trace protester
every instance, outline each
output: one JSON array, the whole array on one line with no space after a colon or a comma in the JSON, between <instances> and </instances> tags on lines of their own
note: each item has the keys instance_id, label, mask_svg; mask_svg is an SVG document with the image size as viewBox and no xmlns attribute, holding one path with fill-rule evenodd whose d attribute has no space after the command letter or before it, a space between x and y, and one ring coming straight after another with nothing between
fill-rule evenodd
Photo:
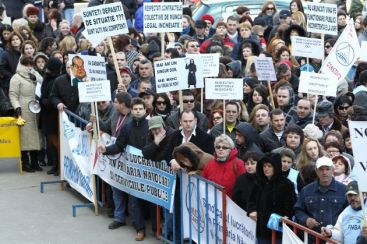
<instances>
[{"instance_id":1,"label":"protester","mask_svg":"<svg viewBox=\"0 0 367 244\"><path fill-rule=\"evenodd\" d=\"M267 129L260 133L260 145L263 152L270 152L275 149L284 145L285 143L284 133L285 123L285 117L283 111L280 109L274 109L270 114L271 122L271 126Z\"/></svg>"}]
</instances>

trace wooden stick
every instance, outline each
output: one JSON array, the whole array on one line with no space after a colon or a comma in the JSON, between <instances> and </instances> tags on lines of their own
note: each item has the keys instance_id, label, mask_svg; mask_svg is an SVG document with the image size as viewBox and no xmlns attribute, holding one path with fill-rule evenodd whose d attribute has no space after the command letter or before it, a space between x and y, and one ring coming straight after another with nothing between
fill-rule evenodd
<instances>
[{"instance_id":1,"label":"wooden stick","mask_svg":"<svg viewBox=\"0 0 367 244\"><path fill-rule=\"evenodd\" d=\"M183 103L182 90L179 90L179 102L180 112L184 111L183 110Z\"/></svg>"},{"instance_id":2,"label":"wooden stick","mask_svg":"<svg viewBox=\"0 0 367 244\"><path fill-rule=\"evenodd\" d=\"M160 33L161 37L161 57L164 58L165 48L165 41L164 36L165 38L165 33Z\"/></svg>"},{"instance_id":3,"label":"wooden stick","mask_svg":"<svg viewBox=\"0 0 367 244\"><path fill-rule=\"evenodd\" d=\"M122 80L118 65L117 58L116 60L116 55L112 40L112 38L110 37L106 38L108 39L109 46L110 48L113 61L116 73L118 79L118 83L121 84L122 84Z\"/></svg>"},{"instance_id":4,"label":"wooden stick","mask_svg":"<svg viewBox=\"0 0 367 244\"><path fill-rule=\"evenodd\" d=\"M203 97L203 88L200 88L201 94L201 113L203 113L203 104L204 100Z\"/></svg>"},{"instance_id":5,"label":"wooden stick","mask_svg":"<svg viewBox=\"0 0 367 244\"><path fill-rule=\"evenodd\" d=\"M99 144L99 124L98 119L99 121L98 113L97 102L93 102L92 104L91 102L91 108L92 114L96 116L96 121L97 122L93 123L93 140L95 140L97 148ZM93 202L95 211L95 215L98 215L98 201L97 197L96 180L96 176L92 174L92 184L93 198Z\"/></svg>"},{"instance_id":6,"label":"wooden stick","mask_svg":"<svg viewBox=\"0 0 367 244\"><path fill-rule=\"evenodd\" d=\"M223 100L223 134L225 134L226 130L226 117L225 104L225 100Z\"/></svg>"},{"instance_id":7,"label":"wooden stick","mask_svg":"<svg viewBox=\"0 0 367 244\"><path fill-rule=\"evenodd\" d=\"M362 213L362 217L365 224L366 224L365 208L363 194L364 193L360 192L359 195L361 203Z\"/></svg>"},{"instance_id":8,"label":"wooden stick","mask_svg":"<svg viewBox=\"0 0 367 244\"><path fill-rule=\"evenodd\" d=\"M316 110L317 108L318 98L317 94L316 96L315 94L316 98L314 106L313 117L312 123L315 124Z\"/></svg>"},{"instance_id":9,"label":"wooden stick","mask_svg":"<svg viewBox=\"0 0 367 244\"><path fill-rule=\"evenodd\" d=\"M274 110L275 106L272 90L271 85L271 81L269 80L266 82L268 83L268 87L269 93L271 100L273 108Z\"/></svg>"}]
</instances>

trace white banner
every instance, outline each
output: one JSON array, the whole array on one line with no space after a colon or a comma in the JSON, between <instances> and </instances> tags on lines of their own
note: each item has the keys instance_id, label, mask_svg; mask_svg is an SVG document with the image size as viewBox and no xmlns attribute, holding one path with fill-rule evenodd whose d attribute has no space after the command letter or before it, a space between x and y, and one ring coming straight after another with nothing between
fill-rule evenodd
<instances>
[{"instance_id":1,"label":"white banner","mask_svg":"<svg viewBox=\"0 0 367 244\"><path fill-rule=\"evenodd\" d=\"M207 78L205 81L205 98L208 99L219 99L238 100L242 100L243 98L243 81L242 79L220 78Z\"/></svg>"},{"instance_id":2,"label":"white banner","mask_svg":"<svg viewBox=\"0 0 367 244\"><path fill-rule=\"evenodd\" d=\"M337 88L338 83L335 77L331 77L327 75L324 74L314 73L302 71L300 76L299 91L300 92L311 94L326 96L331 96L335 97L336 96Z\"/></svg>"},{"instance_id":3,"label":"white banner","mask_svg":"<svg viewBox=\"0 0 367 244\"><path fill-rule=\"evenodd\" d=\"M283 223L282 228L283 226L283 230L282 243L287 244L304 244L304 242L290 229L287 225Z\"/></svg>"},{"instance_id":4,"label":"white banner","mask_svg":"<svg viewBox=\"0 0 367 244\"><path fill-rule=\"evenodd\" d=\"M111 93L110 84L109 80L100 80L102 81L86 82L82 82L78 83L79 101L81 103L85 103L103 101L111 101Z\"/></svg>"},{"instance_id":5,"label":"white banner","mask_svg":"<svg viewBox=\"0 0 367 244\"><path fill-rule=\"evenodd\" d=\"M68 118L67 113L62 112L59 117L61 143L60 147L61 161L61 173L60 171L61 180L66 180L70 185L73 188L80 193L90 201L93 202L94 192L92 181L92 163L90 159L90 138L88 133L75 126Z\"/></svg>"},{"instance_id":6,"label":"white banner","mask_svg":"<svg viewBox=\"0 0 367 244\"><path fill-rule=\"evenodd\" d=\"M367 52L365 51L364 51L360 53L360 60L366 62L367 60ZM361 44L361 50L367 50L367 41L362 41Z\"/></svg>"},{"instance_id":7,"label":"white banner","mask_svg":"<svg viewBox=\"0 0 367 244\"><path fill-rule=\"evenodd\" d=\"M345 28L322 65L320 72L327 75L332 76L337 78L338 82L345 78L352 66L359 57L360 55L360 47L359 43L354 26L352 19Z\"/></svg>"},{"instance_id":8,"label":"white banner","mask_svg":"<svg viewBox=\"0 0 367 244\"><path fill-rule=\"evenodd\" d=\"M305 57L312 58L323 59L324 57L324 44L321 39L311 38L302 37L298 36L291 36L292 50L292 55L295 56Z\"/></svg>"},{"instance_id":9,"label":"white banner","mask_svg":"<svg viewBox=\"0 0 367 244\"><path fill-rule=\"evenodd\" d=\"M367 192L367 149L367 121L348 121L349 128L352 145L353 153L354 158L355 162L353 169L353 174L358 182L359 190L361 192Z\"/></svg>"},{"instance_id":10,"label":"white banner","mask_svg":"<svg viewBox=\"0 0 367 244\"><path fill-rule=\"evenodd\" d=\"M267 57L263 58L257 57L254 62L255 64L256 71L258 78L258 80L271 81L276 81L277 79L274 67L272 58L271 57Z\"/></svg>"},{"instance_id":11,"label":"white banner","mask_svg":"<svg viewBox=\"0 0 367 244\"><path fill-rule=\"evenodd\" d=\"M207 184L207 194L206 191L206 183L201 180L198 181L196 177L190 177L186 174L182 172L182 180L181 207L183 212L184 232L183 234L185 238L190 238L197 243L199 242L199 232L200 234L200 242L205 243L223 243L223 219L222 192L217 189L215 189L213 185ZM239 207L226 195L226 204L227 242L235 244L241 243L254 244L256 241L256 223L247 216L246 212ZM189 236L190 232L190 223L191 225L191 237Z\"/></svg>"},{"instance_id":12,"label":"white banner","mask_svg":"<svg viewBox=\"0 0 367 244\"><path fill-rule=\"evenodd\" d=\"M97 175L110 185L130 194L134 196L148 201L161 206L171 211L173 207L174 194L176 181L176 175L167 164L165 161L154 161L146 159L142 156L141 150L128 145L122 154L111 156L99 155L99 156L94 166L93 173ZM92 152L95 152L96 147L94 141L92 143Z\"/></svg>"},{"instance_id":13,"label":"white banner","mask_svg":"<svg viewBox=\"0 0 367 244\"><path fill-rule=\"evenodd\" d=\"M202 71L201 73L203 78L204 77L217 77L219 73L219 60L220 56L217 52L213 54L186 54L186 58L194 59L196 64L197 63Z\"/></svg>"},{"instance_id":14,"label":"white banner","mask_svg":"<svg viewBox=\"0 0 367 244\"><path fill-rule=\"evenodd\" d=\"M307 17L307 32L321 33L326 34L333 35L337 35L337 5L335 4L318 3L312 2L306 2L304 6L304 11Z\"/></svg>"},{"instance_id":15,"label":"white banner","mask_svg":"<svg viewBox=\"0 0 367 244\"><path fill-rule=\"evenodd\" d=\"M83 31L83 35L85 35L87 39L91 41L94 47L97 45L107 37L116 35L125 34L129 33L127 24L122 5L120 1L117 2L109 4L105 4L87 8L82 8L81 13L85 27L85 31Z\"/></svg>"},{"instance_id":16,"label":"white banner","mask_svg":"<svg viewBox=\"0 0 367 244\"><path fill-rule=\"evenodd\" d=\"M152 3L148 2L144 2L143 9L144 7L144 33L153 33L176 32L182 32L182 23L183 11L182 13L183 6L181 2L156 2Z\"/></svg>"}]
</instances>

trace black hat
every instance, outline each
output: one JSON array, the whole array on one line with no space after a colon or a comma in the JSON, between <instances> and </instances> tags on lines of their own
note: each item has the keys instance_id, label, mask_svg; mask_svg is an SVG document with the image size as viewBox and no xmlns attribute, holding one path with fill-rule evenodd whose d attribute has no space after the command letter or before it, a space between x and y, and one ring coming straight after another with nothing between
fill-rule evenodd
<instances>
[{"instance_id":1,"label":"black hat","mask_svg":"<svg viewBox=\"0 0 367 244\"><path fill-rule=\"evenodd\" d=\"M351 194L357 195L359 194L359 190L357 181L352 181L347 185L346 190L346 195Z\"/></svg>"},{"instance_id":2,"label":"black hat","mask_svg":"<svg viewBox=\"0 0 367 244\"><path fill-rule=\"evenodd\" d=\"M279 13L279 17L282 18L286 18L291 16L291 12L288 10L281 10Z\"/></svg>"},{"instance_id":3,"label":"black hat","mask_svg":"<svg viewBox=\"0 0 367 244\"><path fill-rule=\"evenodd\" d=\"M333 104L329 101L328 100L324 100L319 103L318 102L317 108L317 112L318 116L327 116L325 115L333 116L334 114Z\"/></svg>"},{"instance_id":4,"label":"black hat","mask_svg":"<svg viewBox=\"0 0 367 244\"><path fill-rule=\"evenodd\" d=\"M53 74L59 74L61 72L62 64L60 60L56 58L52 57L50 57L46 64L45 68Z\"/></svg>"},{"instance_id":5,"label":"black hat","mask_svg":"<svg viewBox=\"0 0 367 244\"><path fill-rule=\"evenodd\" d=\"M207 26L206 22L202 20L199 20L195 21L195 27L198 28L206 28Z\"/></svg>"},{"instance_id":6,"label":"black hat","mask_svg":"<svg viewBox=\"0 0 367 244\"><path fill-rule=\"evenodd\" d=\"M147 90L140 93L139 92L139 97L142 98L146 95L154 95L154 93L151 89L147 89Z\"/></svg>"}]
</instances>

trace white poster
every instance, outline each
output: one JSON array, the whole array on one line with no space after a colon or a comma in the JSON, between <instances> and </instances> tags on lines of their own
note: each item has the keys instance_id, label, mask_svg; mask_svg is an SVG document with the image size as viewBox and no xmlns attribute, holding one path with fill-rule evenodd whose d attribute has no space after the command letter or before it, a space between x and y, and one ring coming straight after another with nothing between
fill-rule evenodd
<instances>
[{"instance_id":1,"label":"white poster","mask_svg":"<svg viewBox=\"0 0 367 244\"><path fill-rule=\"evenodd\" d=\"M367 121L348 121L349 129L352 145L354 160L355 162L352 175L354 176L358 182L359 190L361 192L367 192L367 149Z\"/></svg>"},{"instance_id":2,"label":"white poster","mask_svg":"<svg viewBox=\"0 0 367 244\"><path fill-rule=\"evenodd\" d=\"M82 8L81 13L84 23L85 27L85 31L83 33L86 37L95 46L97 45L107 37L116 35L125 34L129 33L127 24L122 5L120 1L109 4L105 4L87 8Z\"/></svg>"},{"instance_id":3,"label":"white poster","mask_svg":"<svg viewBox=\"0 0 367 244\"><path fill-rule=\"evenodd\" d=\"M293 56L297 56L311 58L323 59L324 57L324 45L321 39L311 38L296 36L291 36L292 50L292 54Z\"/></svg>"},{"instance_id":4,"label":"white poster","mask_svg":"<svg viewBox=\"0 0 367 244\"><path fill-rule=\"evenodd\" d=\"M337 35L337 5L335 4L320 3L312 2L306 2L304 6L304 11L307 17L307 32L320 33L332 35Z\"/></svg>"},{"instance_id":5,"label":"white poster","mask_svg":"<svg viewBox=\"0 0 367 244\"><path fill-rule=\"evenodd\" d=\"M80 193L90 201L93 202L93 198L95 190L93 189L92 178L92 164L90 158L90 137L88 133L75 126L68 118L67 113L63 112L59 116L61 144L60 149L61 180L66 180L70 185L73 188Z\"/></svg>"},{"instance_id":6,"label":"white poster","mask_svg":"<svg viewBox=\"0 0 367 244\"><path fill-rule=\"evenodd\" d=\"M304 244L304 242L290 229L287 225L283 223L282 228L283 226L283 230L282 243L287 244L285 243L294 244Z\"/></svg>"},{"instance_id":7,"label":"white poster","mask_svg":"<svg viewBox=\"0 0 367 244\"><path fill-rule=\"evenodd\" d=\"M352 66L359 57L360 55L360 47L359 43L354 26L353 21L351 19L345 28L325 60L320 70L321 73L337 78L338 82L345 78Z\"/></svg>"},{"instance_id":8,"label":"white poster","mask_svg":"<svg viewBox=\"0 0 367 244\"><path fill-rule=\"evenodd\" d=\"M71 81L72 86L76 86L80 82L96 81L103 80L107 80L106 62L104 57L93 56L87 55L81 55L69 54L68 57L69 61L71 61L70 73Z\"/></svg>"},{"instance_id":9,"label":"white poster","mask_svg":"<svg viewBox=\"0 0 367 244\"><path fill-rule=\"evenodd\" d=\"M255 59L255 65L256 71L258 78L258 80L271 81L276 81L277 79L274 67L272 58L271 57L267 57L263 58L258 57L256 58Z\"/></svg>"},{"instance_id":10,"label":"white poster","mask_svg":"<svg viewBox=\"0 0 367 244\"><path fill-rule=\"evenodd\" d=\"M196 178L197 177L190 177L183 172L182 178L181 207L182 205L184 227L183 228L185 238L190 237L190 224L191 226L191 239L197 243L199 243L199 238L201 243L223 243L223 215L222 192L214 188L214 186ZM226 195L226 212L223 214L226 216L227 230L226 243L231 243L236 244L241 243L254 244L256 241L256 223L247 216L246 212L239 207Z\"/></svg>"},{"instance_id":11,"label":"white poster","mask_svg":"<svg viewBox=\"0 0 367 244\"><path fill-rule=\"evenodd\" d=\"M362 51L360 54L360 60L366 62L367 60L367 53L366 51ZM367 41L362 41L361 44L361 50L367 50Z\"/></svg>"},{"instance_id":12,"label":"white poster","mask_svg":"<svg viewBox=\"0 0 367 244\"><path fill-rule=\"evenodd\" d=\"M336 96L337 88L338 83L335 77L331 77L328 75L316 73L306 72L302 71L301 73L299 87L299 92L310 94L326 96L331 96L335 97Z\"/></svg>"},{"instance_id":13,"label":"white poster","mask_svg":"<svg viewBox=\"0 0 367 244\"><path fill-rule=\"evenodd\" d=\"M111 101L111 96L110 81L108 80L100 80L102 81L86 82L82 82L78 83L79 101L81 103L85 103L103 101Z\"/></svg>"},{"instance_id":14,"label":"white poster","mask_svg":"<svg viewBox=\"0 0 367 244\"><path fill-rule=\"evenodd\" d=\"M186 58L189 58L195 60L195 61L200 67L202 71L201 73L203 78L204 77L217 77L219 73L219 60L220 56L217 52L213 54L186 54Z\"/></svg>"},{"instance_id":15,"label":"white poster","mask_svg":"<svg viewBox=\"0 0 367 244\"><path fill-rule=\"evenodd\" d=\"M215 99L236 100L242 100L243 98L243 81L242 79L220 78L207 78L205 81L205 98L208 99Z\"/></svg>"},{"instance_id":16,"label":"white poster","mask_svg":"<svg viewBox=\"0 0 367 244\"><path fill-rule=\"evenodd\" d=\"M204 86L201 69L202 68L200 64L197 64L196 60L188 58L177 58L175 59L165 60L154 62L154 66L156 82L156 87L157 93L182 90L186 89L203 88Z\"/></svg>"},{"instance_id":17,"label":"white poster","mask_svg":"<svg viewBox=\"0 0 367 244\"><path fill-rule=\"evenodd\" d=\"M152 3L148 2L144 2L144 33L154 33L177 32L182 32L182 23L183 11L182 13L183 6L181 2L156 2Z\"/></svg>"}]
</instances>

